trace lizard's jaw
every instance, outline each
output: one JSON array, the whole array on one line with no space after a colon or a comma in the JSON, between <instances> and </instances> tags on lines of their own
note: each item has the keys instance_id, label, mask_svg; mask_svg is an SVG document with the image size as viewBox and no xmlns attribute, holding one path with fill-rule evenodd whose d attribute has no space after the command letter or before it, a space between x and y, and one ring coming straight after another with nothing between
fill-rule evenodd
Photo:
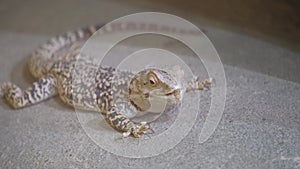
<instances>
[{"instance_id":1,"label":"lizard's jaw","mask_svg":"<svg viewBox=\"0 0 300 169\"><path fill-rule=\"evenodd\" d=\"M140 111L145 112L159 113L163 112L167 105L175 105L180 103L182 99L182 91L179 87L178 89L174 89L167 92L163 92L158 90L154 91L146 92L141 92L135 93L131 91L130 92L130 100L133 105Z\"/></svg>"},{"instance_id":2,"label":"lizard's jaw","mask_svg":"<svg viewBox=\"0 0 300 169\"><path fill-rule=\"evenodd\" d=\"M151 98L152 96L152 98L164 101L166 101L168 104L169 105L179 104L180 103L182 99L182 95L183 93L181 89L182 88L175 88L177 89L173 89L167 92L154 91L150 94L147 95L151 95L148 97Z\"/></svg>"},{"instance_id":3,"label":"lizard's jaw","mask_svg":"<svg viewBox=\"0 0 300 169\"><path fill-rule=\"evenodd\" d=\"M149 102L149 107L147 110L147 112L158 113L163 113L167 106L176 105L180 103L181 101L181 93L182 93L180 89L176 89L168 92L160 93L153 94L155 93L145 94L150 96L147 98L147 102Z\"/></svg>"}]
</instances>

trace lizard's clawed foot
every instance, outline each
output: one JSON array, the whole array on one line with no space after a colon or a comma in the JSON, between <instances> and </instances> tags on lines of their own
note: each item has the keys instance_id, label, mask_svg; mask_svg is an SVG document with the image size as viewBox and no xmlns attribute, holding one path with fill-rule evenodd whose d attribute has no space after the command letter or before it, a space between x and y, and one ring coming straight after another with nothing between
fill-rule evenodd
<instances>
[{"instance_id":1,"label":"lizard's clawed foot","mask_svg":"<svg viewBox=\"0 0 300 169\"><path fill-rule=\"evenodd\" d=\"M11 86L13 85L9 82L5 82L1 84L0 89L0 95L1 97L5 96L5 95L8 91L10 89L10 85Z\"/></svg>"},{"instance_id":2,"label":"lizard's clawed foot","mask_svg":"<svg viewBox=\"0 0 300 169\"><path fill-rule=\"evenodd\" d=\"M201 87L199 87L200 89L203 85L204 88L209 89L214 81L214 79L212 78L207 78L209 79L205 79L202 83L201 82L199 86Z\"/></svg>"},{"instance_id":3,"label":"lizard's clawed foot","mask_svg":"<svg viewBox=\"0 0 300 169\"><path fill-rule=\"evenodd\" d=\"M123 133L123 137L129 137L127 136L131 135L136 138L138 138L142 135L145 134L147 134L147 130L151 130L150 126L148 126L150 125L146 123L148 122L142 122L138 123L132 123L132 126L129 127L128 131Z\"/></svg>"},{"instance_id":4,"label":"lizard's clawed foot","mask_svg":"<svg viewBox=\"0 0 300 169\"><path fill-rule=\"evenodd\" d=\"M201 82L198 78L192 81L187 85L186 90L187 92L192 91L202 90L209 89L211 86L213 82L214 84L214 80L213 78L209 78L202 81Z\"/></svg>"}]
</instances>

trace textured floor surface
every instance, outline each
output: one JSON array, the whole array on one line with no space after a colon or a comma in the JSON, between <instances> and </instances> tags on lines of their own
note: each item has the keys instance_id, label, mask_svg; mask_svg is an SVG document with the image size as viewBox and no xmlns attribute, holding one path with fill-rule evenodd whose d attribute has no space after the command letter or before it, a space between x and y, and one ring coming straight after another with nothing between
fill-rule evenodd
<instances>
[{"instance_id":1,"label":"textured floor surface","mask_svg":"<svg viewBox=\"0 0 300 169\"><path fill-rule=\"evenodd\" d=\"M12 110L5 103L1 101L0 114L0 143L0 163L3 168L66 168L87 168L91 167L108 168L120 167L131 168L150 167L189 168L268 168L295 168L300 167L299 155L300 149L300 127L299 118L300 102L300 85L295 83L229 66L225 66L227 82L227 94L226 107L221 121L215 133L205 144L198 144L198 137L203 123L201 114L192 130L187 137L174 148L167 152L158 156L144 159L131 159L117 156L98 147L85 133L77 119L75 111L61 104L58 98L21 110ZM27 55L23 53L28 53L38 44L46 39L45 37L18 34L0 33L0 40L2 55L1 60L0 81L11 80L25 88L31 80L24 69ZM207 103L202 102L200 106L207 110Z\"/></svg>"},{"instance_id":2,"label":"textured floor surface","mask_svg":"<svg viewBox=\"0 0 300 169\"><path fill-rule=\"evenodd\" d=\"M74 111L61 103L59 99L55 98L34 106L19 110L12 110L2 99L0 103L0 168L139 168L236 168L263 169L267 168L282 169L291 169L300 168L300 79L299 75L300 55L282 47L248 36L205 26L207 35L216 47L224 63L227 82L227 96L225 110L221 121L212 137L202 145L197 142L206 115L201 113L208 109L209 101L200 102L201 109L196 123L186 138L172 149L158 156L139 159L125 158L106 151L97 145L85 132L80 124ZM82 25L82 23L92 23L99 20L95 16L100 14L96 12L97 7L92 7L95 2L91 3L91 8L83 7L77 10L77 15L70 15L75 12L62 12L70 2L66 1L62 2L60 7L49 7L57 10L40 9L40 4L33 1L23 6L16 2L1 6L1 11L8 15L1 18L6 25L0 25L0 82L10 80L25 88L34 80L29 76L25 66L28 54L52 35L76 26L69 25ZM120 9L118 15L112 12L102 16L104 21L135 11L142 11L129 5L125 7L114 1L110 3L105 1L101 7L102 11L106 8ZM9 15L12 4L16 4L14 13ZM207 93L203 93L202 98L208 98ZM38 8L36 12L31 12L34 7ZM59 20L55 13L62 16ZM91 9L90 13L86 13L86 9ZM20 23L25 23L24 27L20 26ZM81 5L76 0L77 6ZM94 13L93 17L88 17Z\"/></svg>"}]
</instances>

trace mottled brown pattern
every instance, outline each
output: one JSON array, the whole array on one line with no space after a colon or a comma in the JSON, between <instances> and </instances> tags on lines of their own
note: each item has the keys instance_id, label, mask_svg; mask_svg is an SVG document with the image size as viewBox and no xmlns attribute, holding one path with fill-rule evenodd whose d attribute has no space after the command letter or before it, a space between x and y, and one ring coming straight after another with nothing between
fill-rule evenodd
<instances>
[{"instance_id":1,"label":"mottled brown pattern","mask_svg":"<svg viewBox=\"0 0 300 169\"><path fill-rule=\"evenodd\" d=\"M93 33L102 26L91 26L61 35L51 39L35 51L31 56L28 63L28 67L33 76L38 79L33 85L24 91L14 84L10 83L4 83L1 87L4 96L10 105L14 108L21 108L35 104L56 95L58 95L65 104L76 108L101 112L105 116L108 123L114 128L123 132L123 136L133 135L134 137L138 137L143 134L150 128L146 122L136 123L132 121L120 112L125 111L147 111L151 102L150 98L161 98L166 99L168 103L173 104L180 103L182 94L185 88L169 74L163 70L153 69L146 69L135 75L130 72L117 70L111 67L98 66L93 63L89 56L85 56L80 53L80 49L76 44L77 41L85 40L93 34ZM195 82L188 86L188 90L202 90L212 82L207 80L203 83ZM116 105L120 102L128 104L133 103L130 110L122 110ZM58 51L64 48L69 48L66 53L58 56Z\"/></svg>"}]
</instances>

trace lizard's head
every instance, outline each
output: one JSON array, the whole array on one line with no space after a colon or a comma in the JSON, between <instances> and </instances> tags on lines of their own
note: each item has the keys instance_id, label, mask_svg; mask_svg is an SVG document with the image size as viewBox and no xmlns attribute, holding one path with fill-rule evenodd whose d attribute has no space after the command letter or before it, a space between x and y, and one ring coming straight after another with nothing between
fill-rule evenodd
<instances>
[{"instance_id":1,"label":"lizard's head","mask_svg":"<svg viewBox=\"0 0 300 169\"><path fill-rule=\"evenodd\" d=\"M152 108L157 109L152 106L161 106L177 104L181 102L183 91L181 83L177 81L175 77L165 71L157 69L146 69L138 73L131 79L129 87L129 95L131 103L139 110L142 111L157 112Z\"/></svg>"}]
</instances>

